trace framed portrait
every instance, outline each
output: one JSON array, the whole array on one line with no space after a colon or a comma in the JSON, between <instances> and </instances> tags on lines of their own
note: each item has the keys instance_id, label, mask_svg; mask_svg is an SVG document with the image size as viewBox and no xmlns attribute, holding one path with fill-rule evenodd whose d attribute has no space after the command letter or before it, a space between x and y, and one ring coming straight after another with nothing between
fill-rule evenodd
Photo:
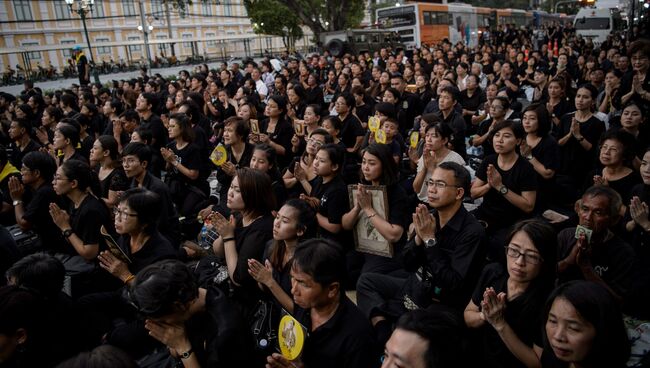
<instances>
[{"instance_id":1,"label":"framed portrait","mask_svg":"<svg viewBox=\"0 0 650 368\"><path fill-rule=\"evenodd\" d=\"M353 230L356 251L387 257L393 257L393 245L381 235L363 211L359 214L358 220ZM363 186L370 193L373 208L379 217L386 219L389 212L388 204L387 191L386 186ZM351 209L357 201L357 185L349 185L348 191Z\"/></svg>"},{"instance_id":2,"label":"framed portrait","mask_svg":"<svg viewBox=\"0 0 650 368\"><path fill-rule=\"evenodd\" d=\"M260 132L258 120L254 119L251 119L250 122L251 133L254 134L259 134Z\"/></svg>"}]
</instances>

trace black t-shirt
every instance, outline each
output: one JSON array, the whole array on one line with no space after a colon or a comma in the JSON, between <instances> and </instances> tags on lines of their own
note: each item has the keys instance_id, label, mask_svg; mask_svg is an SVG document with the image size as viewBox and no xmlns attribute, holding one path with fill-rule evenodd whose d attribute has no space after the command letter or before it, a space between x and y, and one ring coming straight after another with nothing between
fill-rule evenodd
<instances>
[{"instance_id":1,"label":"black t-shirt","mask_svg":"<svg viewBox=\"0 0 650 368\"><path fill-rule=\"evenodd\" d=\"M67 248L67 243L63 237L60 230L54 223L49 213L49 204L56 203L61 209L63 206L63 201L55 192L50 184L46 183L36 190L30 200L25 203L25 211L22 218L31 224L32 228L40 237L46 249L51 250L56 253L64 253Z\"/></svg>"},{"instance_id":2,"label":"black t-shirt","mask_svg":"<svg viewBox=\"0 0 650 368\"><path fill-rule=\"evenodd\" d=\"M246 141L244 150L241 155L238 161L232 152L232 149L230 145L226 145L227 159L230 162L237 168L249 167L250 161L254 151L254 146ZM217 179L221 185L220 193L221 199L226 198L228 190L233 179L233 177L226 174L219 166L217 169Z\"/></svg>"},{"instance_id":3,"label":"black t-shirt","mask_svg":"<svg viewBox=\"0 0 650 368\"><path fill-rule=\"evenodd\" d=\"M200 151L197 146L192 143L188 144L181 149L178 149L175 142L171 142L166 146L170 149L178 156L179 163L190 170L201 170L201 160ZM172 168L168 171L167 175L170 175L189 185L197 185L198 178L194 180L179 172L177 168L172 166Z\"/></svg>"},{"instance_id":4,"label":"black t-shirt","mask_svg":"<svg viewBox=\"0 0 650 368\"><path fill-rule=\"evenodd\" d=\"M176 259L177 253L169 241L156 230L152 233L150 237L138 251L134 253L131 252L130 241L130 236L127 234L121 236L118 241L118 244L128 257L130 258L131 262L128 266L129 271L133 274L137 274L141 270L147 266L161 260L168 259Z\"/></svg>"},{"instance_id":5,"label":"black t-shirt","mask_svg":"<svg viewBox=\"0 0 650 368\"><path fill-rule=\"evenodd\" d=\"M364 131L358 118L352 114L350 112L342 122L342 128L339 136L346 148L353 148L356 143L357 137L364 135Z\"/></svg>"},{"instance_id":6,"label":"black t-shirt","mask_svg":"<svg viewBox=\"0 0 650 368\"><path fill-rule=\"evenodd\" d=\"M571 178L578 188L584 181L588 173L593 170L597 156L599 139L605 130L605 124L593 115L587 121L580 123L580 133L592 146L590 150L585 150L577 139L571 137L561 148L561 155L562 161L560 169L560 173L566 175ZM560 139L569 133L572 120L574 114L567 114L561 118L560 124L561 128L559 137Z\"/></svg>"},{"instance_id":7,"label":"black t-shirt","mask_svg":"<svg viewBox=\"0 0 650 368\"><path fill-rule=\"evenodd\" d=\"M123 169L121 166L114 168L113 170L107 177L100 181L101 197L104 198L108 198L110 190L117 192L127 190L129 186L129 182Z\"/></svg>"},{"instance_id":8,"label":"black t-shirt","mask_svg":"<svg viewBox=\"0 0 650 368\"><path fill-rule=\"evenodd\" d=\"M75 150L74 154L69 158L66 160L63 155L59 156L59 166L63 164L65 161L72 160L76 160L84 162L88 164L89 162L88 158L87 157L82 155L78 150Z\"/></svg>"},{"instance_id":9,"label":"black t-shirt","mask_svg":"<svg viewBox=\"0 0 650 368\"><path fill-rule=\"evenodd\" d=\"M166 146L168 139L168 132L158 115L153 114L147 119L141 119L140 124L142 128L151 130L154 141L152 145L154 152L159 152L160 148Z\"/></svg>"},{"instance_id":10,"label":"black t-shirt","mask_svg":"<svg viewBox=\"0 0 650 368\"><path fill-rule=\"evenodd\" d=\"M315 368L370 368L379 366L379 352L375 339L375 335L368 320L356 306L346 296L342 296L339 306L333 316L324 324L312 331L310 312L294 304L294 316L310 332L305 342L301 359L306 367Z\"/></svg>"},{"instance_id":11,"label":"black t-shirt","mask_svg":"<svg viewBox=\"0 0 650 368\"><path fill-rule=\"evenodd\" d=\"M367 103L363 104L365 105L355 107L355 114L358 118L360 122L368 122L369 116L371 115L372 107Z\"/></svg>"},{"instance_id":12,"label":"black t-shirt","mask_svg":"<svg viewBox=\"0 0 650 368\"><path fill-rule=\"evenodd\" d=\"M28 143L23 150L20 150L18 146L13 142L10 146L11 152L11 156L9 160L13 166L19 169L22 167L22 160L24 156L31 152L38 151L40 147L38 143L31 139L30 139Z\"/></svg>"},{"instance_id":13,"label":"black t-shirt","mask_svg":"<svg viewBox=\"0 0 650 368\"><path fill-rule=\"evenodd\" d=\"M88 194L80 204L78 208L74 208L74 203L70 204L69 212L70 216L70 224L74 233L83 241L84 245L89 244L100 244L100 249L103 249L103 239L100 233L100 227L103 225L110 232L113 227L110 215L107 207L98 199L92 195ZM73 246L68 246L66 253L74 255L77 254Z\"/></svg>"},{"instance_id":14,"label":"black t-shirt","mask_svg":"<svg viewBox=\"0 0 650 368\"><path fill-rule=\"evenodd\" d=\"M542 313L548 294L543 290L541 290L532 282L526 291L512 300L506 300L506 308L504 312L504 318L515 334L526 346L532 348L534 343L542 347L541 327L542 319ZM482 339L482 356L486 367L498 367L509 368L526 367L509 350L494 328L487 322L479 329ZM481 302L486 288L493 287L497 295L502 292L508 293L507 283L509 276L507 270L501 265L497 263L486 265L481 275L472 296L472 302L481 309Z\"/></svg>"},{"instance_id":15,"label":"black t-shirt","mask_svg":"<svg viewBox=\"0 0 650 368\"><path fill-rule=\"evenodd\" d=\"M343 215L349 211L349 200L347 187L341 176L337 175L336 177L327 183L323 183L322 177L317 176L312 186L311 197L320 198L319 213L327 218L330 223L335 224L341 224ZM319 236L341 242L342 238L342 231L338 234L334 234L319 226L318 230Z\"/></svg>"},{"instance_id":16,"label":"black t-shirt","mask_svg":"<svg viewBox=\"0 0 650 368\"><path fill-rule=\"evenodd\" d=\"M636 265L634 250L629 244L617 236L612 234L608 241L597 244L592 244L591 262L594 270L607 285L619 295L625 298L631 288ZM570 253L577 240L575 238L575 227L562 230L558 235L558 259L565 259ZM578 266L574 265L569 266L564 272L558 274L558 278L561 283L573 280L583 280L584 278Z\"/></svg>"},{"instance_id":17,"label":"black t-shirt","mask_svg":"<svg viewBox=\"0 0 650 368\"><path fill-rule=\"evenodd\" d=\"M268 132L268 119L267 119L260 122L260 131L268 134L270 140L286 149L284 155L278 155L278 164L280 169L284 169L286 167L293 157L291 149L292 147L291 140L294 134L294 130L291 124L288 120L282 119L277 122L273 132Z\"/></svg>"},{"instance_id":18,"label":"black t-shirt","mask_svg":"<svg viewBox=\"0 0 650 368\"><path fill-rule=\"evenodd\" d=\"M555 139L549 135L545 135L540 141L531 151L532 156L543 165L546 169L550 169L556 172L559 169L561 160L560 147ZM536 206L539 210L547 206L547 199L550 199L552 189L555 181L553 177L549 179L545 179L541 175L537 174L537 178L539 186L536 202Z\"/></svg>"},{"instance_id":19,"label":"black t-shirt","mask_svg":"<svg viewBox=\"0 0 650 368\"><path fill-rule=\"evenodd\" d=\"M508 190L520 195L526 191L536 191L538 187L536 173L530 163L519 155L516 162L510 169L506 171L500 168L497 162L498 155L492 155L485 158L476 173L476 177L487 183L487 168L489 164L493 165L501 175L503 184ZM528 217L527 214L512 204L495 188L491 188L483 197L483 202L478 209L477 215L479 219L488 222L489 228L497 229L509 226L522 219Z\"/></svg>"}]
</instances>

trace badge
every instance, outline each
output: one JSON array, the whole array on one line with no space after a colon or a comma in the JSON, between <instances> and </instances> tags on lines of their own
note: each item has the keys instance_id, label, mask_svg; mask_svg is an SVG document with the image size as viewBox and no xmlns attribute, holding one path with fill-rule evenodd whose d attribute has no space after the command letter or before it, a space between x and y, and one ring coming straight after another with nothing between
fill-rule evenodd
<instances>
[{"instance_id":1,"label":"badge","mask_svg":"<svg viewBox=\"0 0 650 368\"><path fill-rule=\"evenodd\" d=\"M296 120L294 123L294 127L296 135L299 136L304 136L304 121L300 120Z\"/></svg>"},{"instance_id":2,"label":"badge","mask_svg":"<svg viewBox=\"0 0 650 368\"><path fill-rule=\"evenodd\" d=\"M380 121L378 117L374 116L371 116L368 121L368 126L370 131L374 133L375 132L379 129L380 125Z\"/></svg>"},{"instance_id":3,"label":"badge","mask_svg":"<svg viewBox=\"0 0 650 368\"><path fill-rule=\"evenodd\" d=\"M408 101L405 100L402 105L403 109L408 109L409 106Z\"/></svg>"},{"instance_id":4,"label":"badge","mask_svg":"<svg viewBox=\"0 0 650 368\"><path fill-rule=\"evenodd\" d=\"M227 158L227 152L225 147L221 144L219 144L212 152L209 157L213 164L217 166L221 166L222 165L226 162Z\"/></svg>"},{"instance_id":5,"label":"badge","mask_svg":"<svg viewBox=\"0 0 650 368\"><path fill-rule=\"evenodd\" d=\"M413 131L410 135L410 147L414 149L418 147L417 146L419 142L419 132L417 131Z\"/></svg>"},{"instance_id":6,"label":"badge","mask_svg":"<svg viewBox=\"0 0 650 368\"><path fill-rule=\"evenodd\" d=\"M375 140L377 143L384 144L386 143L386 134L384 130L380 129L378 129L375 133Z\"/></svg>"},{"instance_id":7,"label":"badge","mask_svg":"<svg viewBox=\"0 0 650 368\"><path fill-rule=\"evenodd\" d=\"M301 355L305 339L305 331L301 324L294 318L286 313L281 319L278 330L278 338L281 354L290 361L296 360Z\"/></svg>"}]
</instances>

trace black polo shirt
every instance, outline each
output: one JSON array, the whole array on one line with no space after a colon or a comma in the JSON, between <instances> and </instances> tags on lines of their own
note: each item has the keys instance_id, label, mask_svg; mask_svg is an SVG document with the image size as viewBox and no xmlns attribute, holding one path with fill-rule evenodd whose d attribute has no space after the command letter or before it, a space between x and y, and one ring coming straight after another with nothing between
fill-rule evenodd
<instances>
[{"instance_id":1,"label":"black polo shirt","mask_svg":"<svg viewBox=\"0 0 650 368\"><path fill-rule=\"evenodd\" d=\"M464 159L466 159L465 134L467 127L464 118L462 117L462 113L460 113L454 108L449 115L445 119L443 112L439 110L438 114L439 118L453 130L453 136L451 142L453 146L453 150L459 154ZM461 109L462 112L462 106Z\"/></svg>"},{"instance_id":2,"label":"black polo shirt","mask_svg":"<svg viewBox=\"0 0 650 368\"><path fill-rule=\"evenodd\" d=\"M416 246L414 238L408 243L404 252L404 261L405 269L421 275L425 272L429 273L435 286L434 293L431 297L446 305L463 310L471 296L481 271L485 254L484 244L485 232L483 226L462 205L444 227L440 228L437 210L432 212L437 220L436 238L437 244L433 247L426 248L424 245Z\"/></svg>"},{"instance_id":3,"label":"black polo shirt","mask_svg":"<svg viewBox=\"0 0 650 368\"><path fill-rule=\"evenodd\" d=\"M310 310L305 310L294 304L294 316L309 331L305 342L301 359L306 367L313 368L364 368L376 367L380 366L379 352L372 327L369 321L356 306L343 294L339 307L331 318L324 324L312 331L311 324Z\"/></svg>"}]
</instances>

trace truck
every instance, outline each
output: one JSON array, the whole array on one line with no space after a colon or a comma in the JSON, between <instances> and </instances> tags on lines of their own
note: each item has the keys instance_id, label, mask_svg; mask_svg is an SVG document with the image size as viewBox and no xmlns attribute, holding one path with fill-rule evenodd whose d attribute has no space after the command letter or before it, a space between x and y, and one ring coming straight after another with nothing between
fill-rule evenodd
<instances>
[{"instance_id":1,"label":"truck","mask_svg":"<svg viewBox=\"0 0 650 368\"><path fill-rule=\"evenodd\" d=\"M404 45L400 40L399 35L393 31L382 29L351 29L345 30L321 33L320 38L320 42L323 46L325 51L328 51L332 56L341 57L347 53L357 55L368 52L372 55L375 51L379 51L383 48L390 48L395 51L404 50Z\"/></svg>"},{"instance_id":2,"label":"truck","mask_svg":"<svg viewBox=\"0 0 650 368\"><path fill-rule=\"evenodd\" d=\"M624 29L624 22L617 8L583 8L579 10L574 19L574 26L577 34L586 39L591 39L594 45L598 46L604 42L611 33Z\"/></svg>"}]
</instances>

